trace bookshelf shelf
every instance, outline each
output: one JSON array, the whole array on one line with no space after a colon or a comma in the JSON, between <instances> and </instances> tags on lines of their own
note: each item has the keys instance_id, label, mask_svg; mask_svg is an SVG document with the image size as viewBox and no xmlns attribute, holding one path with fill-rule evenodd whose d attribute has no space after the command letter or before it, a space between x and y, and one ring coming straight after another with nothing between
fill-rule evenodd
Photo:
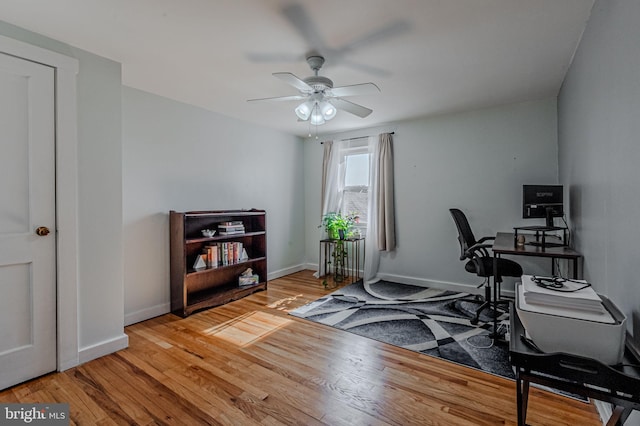
<instances>
[{"instance_id":1,"label":"bookshelf shelf","mask_svg":"<svg viewBox=\"0 0 640 426\"><path fill-rule=\"evenodd\" d=\"M254 258L228 265L222 265L215 267L202 269L200 270L196 270L192 268L188 268L187 275L200 274L215 273L226 268L233 268L239 265L245 265L246 270L246 265L263 260L266 261L266 257L260 257L258 258Z\"/></svg>"},{"instance_id":2,"label":"bookshelf shelf","mask_svg":"<svg viewBox=\"0 0 640 426\"><path fill-rule=\"evenodd\" d=\"M170 231L171 311L176 314L185 317L197 311L230 302L267 288L266 219L266 211L253 209L251 210L238 210L183 212L170 211ZM209 266L196 270L194 266L196 259L208 250L215 250L219 255L218 267ZM215 235L211 237L203 237L201 233L203 229L221 229L224 225L243 228L244 232L231 235ZM240 287L238 283L239 275L249 267L259 278L259 282L253 285ZM241 259L238 247L246 251L248 259ZM234 249L223 250L233 244Z\"/></svg>"},{"instance_id":3,"label":"bookshelf shelf","mask_svg":"<svg viewBox=\"0 0 640 426\"><path fill-rule=\"evenodd\" d=\"M264 235L265 233L263 230L258 232L246 232L242 234L229 235L221 236L205 237L197 238L193 238L185 240L185 244L194 244L206 242L225 241L239 237L255 236L260 235Z\"/></svg>"},{"instance_id":4,"label":"bookshelf shelf","mask_svg":"<svg viewBox=\"0 0 640 426\"><path fill-rule=\"evenodd\" d=\"M224 304L241 298L258 291L266 289L266 282L254 285L240 288L236 286L224 286L220 288L205 290L189 294L187 299L188 301L188 311L193 312Z\"/></svg>"}]
</instances>

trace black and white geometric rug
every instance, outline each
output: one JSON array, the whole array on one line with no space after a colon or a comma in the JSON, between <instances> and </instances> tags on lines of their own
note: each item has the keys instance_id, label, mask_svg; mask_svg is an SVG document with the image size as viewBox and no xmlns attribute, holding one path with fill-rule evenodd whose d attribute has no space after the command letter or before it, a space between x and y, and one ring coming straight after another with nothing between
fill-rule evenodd
<instances>
[{"instance_id":1,"label":"black and white geometric rug","mask_svg":"<svg viewBox=\"0 0 640 426\"><path fill-rule=\"evenodd\" d=\"M358 281L291 312L295 316L330 326L417 352L437 357L503 377L515 378L508 357L508 347L504 345L491 345L492 341L488 336L493 326L493 320L489 315L489 310L484 310L477 325L469 323L478 305L461 299L465 297L470 298L469 294L427 288L384 281L368 284ZM508 326L508 312L499 312L498 323L504 327Z\"/></svg>"}]
</instances>

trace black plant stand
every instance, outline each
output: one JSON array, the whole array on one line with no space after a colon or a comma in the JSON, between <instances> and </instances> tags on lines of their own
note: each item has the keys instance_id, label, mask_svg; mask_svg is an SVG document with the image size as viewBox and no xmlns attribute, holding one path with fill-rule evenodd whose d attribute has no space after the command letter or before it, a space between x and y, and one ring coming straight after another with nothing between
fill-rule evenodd
<instances>
[{"instance_id":1,"label":"black plant stand","mask_svg":"<svg viewBox=\"0 0 640 426\"><path fill-rule=\"evenodd\" d=\"M365 252L364 247L365 238L351 238L343 240L327 239L320 240L319 256L321 269L318 277L322 277L332 273L335 283L344 282L352 283L362 278L361 271L364 261Z\"/></svg>"}]
</instances>

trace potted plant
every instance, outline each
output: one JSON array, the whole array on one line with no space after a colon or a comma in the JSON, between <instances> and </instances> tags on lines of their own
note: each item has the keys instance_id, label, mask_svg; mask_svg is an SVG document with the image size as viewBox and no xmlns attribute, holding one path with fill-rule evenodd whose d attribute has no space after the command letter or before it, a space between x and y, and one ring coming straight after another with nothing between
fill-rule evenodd
<instances>
[{"instance_id":1,"label":"potted plant","mask_svg":"<svg viewBox=\"0 0 640 426\"><path fill-rule=\"evenodd\" d=\"M340 213L336 212L330 212L323 216L323 223L329 239L336 240L340 240L349 237L352 227L358 220L358 216L354 214L351 214L344 216Z\"/></svg>"},{"instance_id":2,"label":"potted plant","mask_svg":"<svg viewBox=\"0 0 640 426\"><path fill-rule=\"evenodd\" d=\"M347 252L343 240L350 237L352 232L351 228L358 220L358 216L354 214L343 216L341 213L331 212L323 216L323 223L329 239L336 241L334 249L331 255L333 261L327 262L333 265L333 274L334 282L338 283L343 281L346 276L345 267ZM323 283L326 289L327 285L326 279Z\"/></svg>"}]
</instances>

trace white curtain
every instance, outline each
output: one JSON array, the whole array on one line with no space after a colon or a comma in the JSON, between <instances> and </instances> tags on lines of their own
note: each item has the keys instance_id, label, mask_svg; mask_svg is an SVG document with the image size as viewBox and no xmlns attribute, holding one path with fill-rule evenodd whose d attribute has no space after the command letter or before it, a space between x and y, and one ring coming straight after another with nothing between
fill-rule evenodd
<instances>
[{"instance_id":1,"label":"white curtain","mask_svg":"<svg viewBox=\"0 0 640 426\"><path fill-rule=\"evenodd\" d=\"M344 165L342 161L341 149L343 148L343 141L323 141L324 150L322 170L321 207L320 223L322 223L322 219L327 213L339 211L341 200L342 189L344 180L342 177L344 174ZM317 279L321 270L321 259L319 258L317 271L314 275ZM324 236L320 238L326 238L325 232L323 227L322 232Z\"/></svg>"},{"instance_id":2,"label":"white curtain","mask_svg":"<svg viewBox=\"0 0 640 426\"><path fill-rule=\"evenodd\" d=\"M341 153L342 149L344 149L345 141L326 141L324 145L322 194L321 207L321 218L329 212L338 212L341 202L341 197L345 170Z\"/></svg>"},{"instance_id":3,"label":"white curtain","mask_svg":"<svg viewBox=\"0 0 640 426\"><path fill-rule=\"evenodd\" d=\"M370 170L368 217L368 225L365 243L364 282L375 282L378 270L381 251L391 251L395 249L395 219L394 208L392 138L390 134L386 133L378 136L369 138Z\"/></svg>"},{"instance_id":4,"label":"white curtain","mask_svg":"<svg viewBox=\"0 0 640 426\"><path fill-rule=\"evenodd\" d=\"M379 141L377 137L371 136L368 143L370 171L369 178L368 222L365 243L365 255L363 279L365 283L375 282L379 265L380 253L377 247L378 224L377 193L375 187L377 180L378 149Z\"/></svg>"},{"instance_id":5,"label":"white curtain","mask_svg":"<svg viewBox=\"0 0 640 426\"><path fill-rule=\"evenodd\" d=\"M364 282L375 282L379 264L380 251L391 251L395 249L395 228L393 176L392 138L389 133L368 137L368 149L370 165L369 170L369 183L368 220L365 243ZM340 211L342 200L345 173L344 152L350 145L350 140L324 142L324 149L321 196L321 218L327 213Z\"/></svg>"}]
</instances>

